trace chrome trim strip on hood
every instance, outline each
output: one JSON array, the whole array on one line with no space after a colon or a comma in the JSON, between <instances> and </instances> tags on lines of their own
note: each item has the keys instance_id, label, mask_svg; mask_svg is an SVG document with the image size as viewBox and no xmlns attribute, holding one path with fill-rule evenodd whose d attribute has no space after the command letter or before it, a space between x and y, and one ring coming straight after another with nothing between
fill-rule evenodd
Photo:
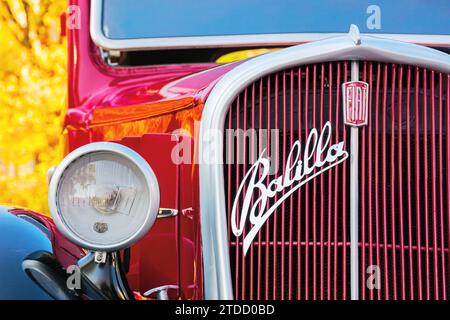
<instances>
[{"instance_id":1,"label":"chrome trim strip on hood","mask_svg":"<svg viewBox=\"0 0 450 320\"><path fill-rule=\"evenodd\" d=\"M359 171L358 167L359 163L359 127L350 127L350 136L351 140L350 145L350 261L351 275L350 280L351 296L351 300L359 300L359 265L358 236L359 226L358 222L359 212L359 196L358 192L359 188ZM359 81L359 61L352 61L351 66L351 81Z\"/></svg>"}]
</instances>

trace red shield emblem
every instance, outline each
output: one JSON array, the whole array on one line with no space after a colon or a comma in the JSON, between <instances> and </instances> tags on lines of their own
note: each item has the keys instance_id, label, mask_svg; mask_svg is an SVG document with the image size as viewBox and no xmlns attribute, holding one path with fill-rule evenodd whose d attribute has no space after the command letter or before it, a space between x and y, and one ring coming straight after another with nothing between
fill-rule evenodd
<instances>
[{"instance_id":1,"label":"red shield emblem","mask_svg":"<svg viewBox=\"0 0 450 320\"><path fill-rule=\"evenodd\" d=\"M368 83L360 81L353 81L347 82L342 85L343 100L343 104L344 124L351 126L360 126L367 125L369 116L368 111L368 97L369 87Z\"/></svg>"}]
</instances>

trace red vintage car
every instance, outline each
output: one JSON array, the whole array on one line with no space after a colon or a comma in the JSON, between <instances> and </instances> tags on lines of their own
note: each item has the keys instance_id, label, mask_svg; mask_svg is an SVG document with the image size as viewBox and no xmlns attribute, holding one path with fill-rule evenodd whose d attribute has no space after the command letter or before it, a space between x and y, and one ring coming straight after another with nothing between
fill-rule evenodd
<instances>
[{"instance_id":1,"label":"red vintage car","mask_svg":"<svg viewBox=\"0 0 450 320\"><path fill-rule=\"evenodd\" d=\"M450 295L450 18L450 4L446 1L378 1L376 6L367 1L241 1L71 0L66 20L68 41L68 108L63 131L67 157L56 168L49 171L49 206L53 218L11 206L0 209L0 298L39 299L317 299L448 299Z\"/></svg>"}]
</instances>

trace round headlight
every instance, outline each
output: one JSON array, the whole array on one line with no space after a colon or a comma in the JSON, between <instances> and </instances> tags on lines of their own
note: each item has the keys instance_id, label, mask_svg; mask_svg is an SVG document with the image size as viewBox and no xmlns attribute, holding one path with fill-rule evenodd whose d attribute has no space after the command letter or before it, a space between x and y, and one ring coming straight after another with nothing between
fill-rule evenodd
<instances>
[{"instance_id":1,"label":"round headlight","mask_svg":"<svg viewBox=\"0 0 450 320\"><path fill-rule=\"evenodd\" d=\"M49 207L56 226L69 239L83 248L100 251L112 251L127 247L134 243L147 233L153 224L157 216L159 208L159 189L157 180L152 170L148 164L139 154L127 147L114 143L100 142L86 145L75 150L66 157L57 168L51 179L49 190Z\"/></svg>"}]
</instances>

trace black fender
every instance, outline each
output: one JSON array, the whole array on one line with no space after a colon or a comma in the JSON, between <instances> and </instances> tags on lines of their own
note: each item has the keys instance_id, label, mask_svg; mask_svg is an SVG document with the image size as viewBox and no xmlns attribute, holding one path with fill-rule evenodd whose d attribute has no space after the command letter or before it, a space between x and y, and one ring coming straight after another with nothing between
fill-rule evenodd
<instances>
[{"instance_id":1,"label":"black fender","mask_svg":"<svg viewBox=\"0 0 450 320\"><path fill-rule=\"evenodd\" d=\"M50 231L43 225L27 216L15 215L9 212L11 208L0 206L0 300L48 300L52 298L33 281L24 271L22 265L25 258L34 253L39 251L44 252L53 253Z\"/></svg>"}]
</instances>

